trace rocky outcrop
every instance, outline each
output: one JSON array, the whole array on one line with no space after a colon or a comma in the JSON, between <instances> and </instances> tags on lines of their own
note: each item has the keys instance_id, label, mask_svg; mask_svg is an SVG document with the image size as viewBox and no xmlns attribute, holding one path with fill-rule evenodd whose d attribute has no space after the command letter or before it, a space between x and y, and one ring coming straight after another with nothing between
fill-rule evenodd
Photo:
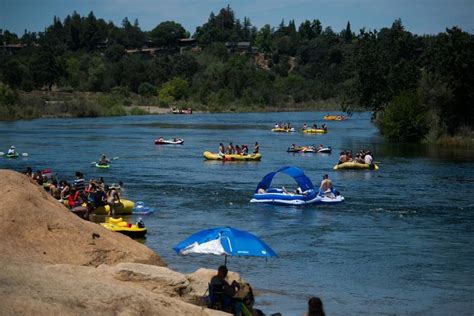
<instances>
[{"instance_id":1,"label":"rocky outcrop","mask_svg":"<svg viewBox=\"0 0 474 316\"><path fill-rule=\"evenodd\" d=\"M104 263L111 264L122 262L137 262L158 265L165 265L158 255L148 248L123 235L111 232L96 223L84 221L72 213L65 207L25 176L13 171L0 170L0 241L0 251L3 256L31 262L58 263L97 266Z\"/></svg>"},{"instance_id":2,"label":"rocky outcrop","mask_svg":"<svg viewBox=\"0 0 474 316\"><path fill-rule=\"evenodd\" d=\"M0 254L0 303L2 315L76 315L80 314L89 315L225 315L225 313L207 309L202 298L205 293L210 278L217 271L201 269L190 275L181 274L166 268L159 256L145 246L121 234L109 232L98 224L85 221L73 214L25 176L12 171L0 170Z\"/></svg>"}]
</instances>

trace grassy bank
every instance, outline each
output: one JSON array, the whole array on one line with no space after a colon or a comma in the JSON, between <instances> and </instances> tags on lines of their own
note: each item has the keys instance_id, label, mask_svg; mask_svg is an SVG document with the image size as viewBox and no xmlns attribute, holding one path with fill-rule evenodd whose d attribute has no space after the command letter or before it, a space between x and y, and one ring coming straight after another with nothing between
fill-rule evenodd
<instances>
[{"instance_id":1,"label":"grassy bank","mask_svg":"<svg viewBox=\"0 0 474 316\"><path fill-rule=\"evenodd\" d=\"M461 131L456 135L451 136L447 135L444 135L440 137L436 140L436 143L440 145L450 147L448 146L455 147L470 148L474 148L474 131L466 128L467 129L461 129Z\"/></svg>"}]
</instances>

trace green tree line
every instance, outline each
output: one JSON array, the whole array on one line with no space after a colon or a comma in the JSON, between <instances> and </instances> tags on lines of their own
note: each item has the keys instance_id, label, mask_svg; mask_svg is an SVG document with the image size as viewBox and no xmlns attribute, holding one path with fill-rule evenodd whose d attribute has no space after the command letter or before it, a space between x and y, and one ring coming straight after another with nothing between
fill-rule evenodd
<instances>
[{"instance_id":1,"label":"green tree line","mask_svg":"<svg viewBox=\"0 0 474 316\"><path fill-rule=\"evenodd\" d=\"M390 139L406 141L419 141L430 135L435 138L445 134L455 134L462 130L472 130L474 121L474 36L454 26L436 35L416 35L406 30L400 19L379 30L360 30L354 33L349 22L345 28L338 32L316 19L304 21L297 26L293 20L283 21L277 26L265 25L259 29L251 24L250 18L238 19L229 5L216 14L211 13L207 22L197 28L192 36L195 41L193 49L183 49L180 40L191 36L178 22L163 21L150 31L142 31L137 20L132 24L126 17L120 26L96 17L92 11L85 17L75 12L61 20L55 16L51 25L39 33L26 31L20 36L6 30L0 30L0 43L5 43L0 58L0 107L0 114L22 109L25 105L14 100L17 91L50 90L106 93L114 96L135 94L164 106L170 106L182 103L201 105L209 111L227 111L237 108L252 110L296 108L309 104L331 100L341 105L342 109L349 112L356 108L365 108L371 111L382 133ZM136 51L144 48L152 48L152 53ZM87 112L83 115L100 115L98 111ZM12 44L21 44L23 48L15 50Z\"/></svg>"}]
</instances>

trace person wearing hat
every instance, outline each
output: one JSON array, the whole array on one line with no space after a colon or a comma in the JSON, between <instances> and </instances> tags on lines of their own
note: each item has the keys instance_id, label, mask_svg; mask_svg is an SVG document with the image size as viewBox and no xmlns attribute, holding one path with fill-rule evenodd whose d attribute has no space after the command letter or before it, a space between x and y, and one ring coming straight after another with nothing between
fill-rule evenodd
<instances>
[{"instance_id":1,"label":"person wearing hat","mask_svg":"<svg viewBox=\"0 0 474 316\"><path fill-rule=\"evenodd\" d=\"M8 149L7 155L15 155L16 153L15 148L16 147L12 145L9 150Z\"/></svg>"}]
</instances>

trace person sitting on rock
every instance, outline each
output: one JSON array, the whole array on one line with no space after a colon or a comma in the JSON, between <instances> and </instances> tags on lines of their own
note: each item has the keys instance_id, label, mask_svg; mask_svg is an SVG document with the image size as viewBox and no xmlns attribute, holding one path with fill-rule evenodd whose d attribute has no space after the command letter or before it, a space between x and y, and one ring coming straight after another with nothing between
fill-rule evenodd
<instances>
[{"instance_id":1,"label":"person sitting on rock","mask_svg":"<svg viewBox=\"0 0 474 316\"><path fill-rule=\"evenodd\" d=\"M232 312L234 311L235 303L234 296L237 292L239 288L239 284L234 280L230 285L226 279L228 273L228 269L225 265L221 265L218 269L217 275L213 276L210 281L209 288L209 295L210 301L208 307L225 311Z\"/></svg>"}]
</instances>

